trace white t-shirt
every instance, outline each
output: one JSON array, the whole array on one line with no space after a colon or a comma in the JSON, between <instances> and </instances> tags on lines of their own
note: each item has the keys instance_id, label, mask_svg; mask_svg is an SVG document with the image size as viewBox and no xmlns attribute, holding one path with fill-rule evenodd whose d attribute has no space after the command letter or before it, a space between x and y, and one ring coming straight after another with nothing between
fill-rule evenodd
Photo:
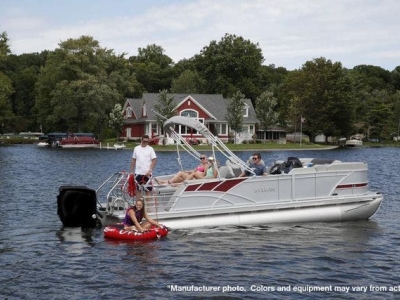
<instances>
[{"instance_id":1,"label":"white t-shirt","mask_svg":"<svg viewBox=\"0 0 400 300\"><path fill-rule=\"evenodd\" d=\"M156 155L154 149L150 146L146 145L145 148L140 145L139 145L134 148L132 158L136 159L135 170L135 174L139 175L143 175L147 173L150 168L151 164L151 161L156 158Z\"/></svg>"}]
</instances>

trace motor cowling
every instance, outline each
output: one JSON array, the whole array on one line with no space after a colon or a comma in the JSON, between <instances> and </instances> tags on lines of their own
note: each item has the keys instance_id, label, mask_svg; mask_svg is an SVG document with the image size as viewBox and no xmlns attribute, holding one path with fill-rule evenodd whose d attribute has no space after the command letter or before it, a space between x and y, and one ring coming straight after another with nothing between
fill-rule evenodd
<instances>
[{"instance_id":1,"label":"motor cowling","mask_svg":"<svg viewBox=\"0 0 400 300\"><path fill-rule=\"evenodd\" d=\"M57 197L57 212L61 221L65 227L71 227L94 228L97 224L97 216L96 212L97 204L97 196L95 190L82 186L61 186L59 189L59 194Z\"/></svg>"}]
</instances>

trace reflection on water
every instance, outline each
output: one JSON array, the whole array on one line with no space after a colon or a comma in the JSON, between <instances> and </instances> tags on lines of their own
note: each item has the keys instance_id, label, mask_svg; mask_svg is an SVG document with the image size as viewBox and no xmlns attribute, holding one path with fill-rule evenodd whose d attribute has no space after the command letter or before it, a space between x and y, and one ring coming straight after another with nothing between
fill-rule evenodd
<instances>
[{"instance_id":1,"label":"reflection on water","mask_svg":"<svg viewBox=\"0 0 400 300\"><path fill-rule=\"evenodd\" d=\"M341 223L321 223L268 226L235 226L171 231L164 239L144 242L106 240L100 228L84 231L79 228L63 228L57 214L56 200L59 185L74 184L97 188L111 173L128 169L131 157L131 151L37 149L33 146L0 147L0 226L0 296L11 299L49 298L54 299L74 299L193 298L219 297L292 299L315 298L360 299L361 293L323 293L303 294L295 292L280 293L250 292L251 285L282 286L362 285L393 286L399 283L398 249L400 245L399 226L397 220L400 216L398 202L400 176L394 162L399 155L400 148L380 148L344 149L321 151L292 151L260 152L267 164L290 156L301 157L336 158L345 161L365 161L370 165L369 187L384 192L385 199L378 213L369 221ZM246 292L219 293L215 292L171 292L167 285L192 286L239 286L245 288ZM178 170L176 154L171 152L159 152L156 173L160 175ZM396 297L393 293L369 293L367 298L384 299ZM182 155L182 161L190 168L194 168L197 162L190 157ZM251 152L237 152L238 157L247 158ZM224 158L216 156L223 164Z\"/></svg>"},{"instance_id":2,"label":"reflection on water","mask_svg":"<svg viewBox=\"0 0 400 300\"><path fill-rule=\"evenodd\" d=\"M56 232L57 237L59 238L60 242L71 242L78 243L85 242L89 244L93 243L92 234L93 236L93 231L98 229L84 229L78 228L62 227L61 229Z\"/></svg>"}]
</instances>

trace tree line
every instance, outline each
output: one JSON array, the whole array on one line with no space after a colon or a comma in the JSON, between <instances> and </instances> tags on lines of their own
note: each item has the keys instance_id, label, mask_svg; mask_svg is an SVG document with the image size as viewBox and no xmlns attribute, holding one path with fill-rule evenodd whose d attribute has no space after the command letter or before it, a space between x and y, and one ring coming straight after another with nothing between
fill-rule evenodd
<instances>
[{"instance_id":1,"label":"tree line","mask_svg":"<svg viewBox=\"0 0 400 300\"><path fill-rule=\"evenodd\" d=\"M125 103L126 98L141 98L142 92L158 93L168 100L166 93L196 93L221 94L230 101L227 109L232 113L226 117L233 120L231 126L240 132L241 122L235 116L245 97L252 100L259 122L258 129L264 130L278 126L292 132L299 128L301 120L306 120L302 125L303 131L313 140L320 132L326 136L347 137L361 132L371 138L389 139L398 135L400 123L400 65L390 71L373 65L358 65L351 69L344 68L341 63L322 57L306 61L301 68L292 71L273 65L264 65L264 56L258 44L232 34L226 34L218 41L213 40L193 57L175 62L166 55L162 47L154 44L138 49L138 55L127 57L125 53L115 54L114 50L101 47L98 41L89 35L62 41L54 51L16 55L11 53L7 32L2 32L0 38L0 133L27 131L52 131L93 132L103 138L115 136L121 123L110 120Z\"/></svg>"}]
</instances>

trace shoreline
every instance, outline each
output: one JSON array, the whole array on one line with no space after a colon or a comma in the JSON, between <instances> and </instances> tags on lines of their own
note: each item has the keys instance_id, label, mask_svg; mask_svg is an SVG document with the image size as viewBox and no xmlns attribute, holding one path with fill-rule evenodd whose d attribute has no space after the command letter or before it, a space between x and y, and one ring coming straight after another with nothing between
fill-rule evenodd
<instances>
[{"instance_id":1,"label":"shoreline","mask_svg":"<svg viewBox=\"0 0 400 300\"><path fill-rule=\"evenodd\" d=\"M331 150L343 148L353 149L350 147L345 147L338 145L314 144L308 145L306 144L301 146L298 144L290 144L278 145L269 143L267 144L241 144L237 145L231 144L225 144L231 152L246 151L260 151L264 152L281 151L298 151L321 150ZM34 145L38 143L38 140L26 139L0 139L0 148L15 145ZM371 147L371 148L394 147L400 147L400 143L390 141L389 143L381 142L383 143L366 143L360 147L356 147L354 149ZM176 151L176 145L151 145L156 151L163 152L167 152ZM211 151L212 147L209 145L192 145L193 148L198 151ZM133 150L138 144L135 142L124 143L127 147L119 150ZM109 149L103 148L95 148L102 150L113 150L111 146ZM107 142L111 144L116 142Z\"/></svg>"},{"instance_id":2,"label":"shoreline","mask_svg":"<svg viewBox=\"0 0 400 300\"><path fill-rule=\"evenodd\" d=\"M260 148L253 148L233 149L229 149L230 151L235 152L245 151L262 152L283 151L300 151L307 150L305 151L314 150L322 151L327 150L332 150L337 149L342 147L339 146L330 146L332 147L328 147L320 148L322 147L311 148L307 147L303 148L264 148L266 149ZM156 152L176 152L176 149L164 149L157 147L153 147ZM206 151L210 151L213 149L210 147L201 149L194 148L199 151L203 150ZM128 147L124 149L122 150L133 150L133 148L128 148Z\"/></svg>"}]
</instances>

